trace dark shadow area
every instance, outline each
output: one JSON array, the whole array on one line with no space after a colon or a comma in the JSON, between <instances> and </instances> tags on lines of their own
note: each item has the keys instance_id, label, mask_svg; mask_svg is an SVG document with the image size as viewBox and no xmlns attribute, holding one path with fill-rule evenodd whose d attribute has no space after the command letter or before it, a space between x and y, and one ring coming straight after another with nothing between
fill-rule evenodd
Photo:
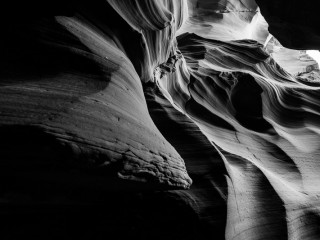
<instances>
[{"instance_id":1,"label":"dark shadow area","mask_svg":"<svg viewBox=\"0 0 320 240\"><path fill-rule=\"evenodd\" d=\"M30 204L12 204L2 205L0 208L1 217L6 220L1 225L2 239L6 240L26 238L31 239L127 239L156 239L160 240L165 239L196 239L194 230L195 216L188 206L182 204L178 198L159 192L137 193L120 193L102 192L99 197L99 201L93 202L84 202L80 203L77 201L66 203L58 204L62 197L58 196L50 203L42 202L34 202Z\"/></svg>"},{"instance_id":2,"label":"dark shadow area","mask_svg":"<svg viewBox=\"0 0 320 240\"><path fill-rule=\"evenodd\" d=\"M169 102L152 83L144 84L144 90L150 115L159 130L166 139L177 151L181 156L185 162L189 176L193 179L193 183L190 190L185 190L180 192L190 195L194 201L191 205L197 216L197 221L195 227L196 235L195 239L224 239L227 209L226 203L227 191L226 177L227 173L224 164L219 154L217 153L208 140L201 132L197 126L188 118L173 108ZM179 194L176 190L173 194ZM187 221L183 224L187 225Z\"/></svg>"},{"instance_id":3,"label":"dark shadow area","mask_svg":"<svg viewBox=\"0 0 320 240\"><path fill-rule=\"evenodd\" d=\"M235 111L235 117L241 125L251 130L264 133L268 131L269 132L274 131L272 125L266 121L263 117L262 100L261 95L263 91L261 87L257 84L254 78L249 74L237 73L237 84L232 88L231 95L230 99Z\"/></svg>"},{"instance_id":4,"label":"dark shadow area","mask_svg":"<svg viewBox=\"0 0 320 240\"><path fill-rule=\"evenodd\" d=\"M117 172L123 167L121 162L113 164L105 168L93 163L88 163L87 159L76 158L72 150L66 145L61 144L53 135L45 132L40 127L24 126L5 126L0 129L0 179L2 183L0 189L0 217L6 221L0 226L3 239L18 239L22 238L35 239L142 239L188 239L198 240L195 234L196 214L190 205L185 203L183 197L173 191L161 190L163 186L158 186L153 183L144 183L122 180L117 177Z\"/></svg>"},{"instance_id":5,"label":"dark shadow area","mask_svg":"<svg viewBox=\"0 0 320 240\"><path fill-rule=\"evenodd\" d=\"M45 18L35 19L30 22L23 22L12 24L2 29L3 36L0 40L1 48L1 54L0 59L2 67L0 85L13 85L19 83L31 81L36 82L46 81L45 78L51 78L60 76L64 74L70 74L86 76L92 76L92 78L99 86L99 82L107 83L113 71L117 70L115 66L114 69L108 68L102 63L98 61L99 57L94 55L80 40L69 32L62 26L55 21L53 17L51 18Z\"/></svg>"},{"instance_id":6,"label":"dark shadow area","mask_svg":"<svg viewBox=\"0 0 320 240\"><path fill-rule=\"evenodd\" d=\"M262 14L268 23L269 27L268 29L271 34L277 38L283 46L294 49L303 50L309 49L312 50L316 49L320 50L320 34L318 10L319 4L318 0L311 0L305 3L298 0L272 0L268 1L260 0L256 1L260 8Z\"/></svg>"}]
</instances>

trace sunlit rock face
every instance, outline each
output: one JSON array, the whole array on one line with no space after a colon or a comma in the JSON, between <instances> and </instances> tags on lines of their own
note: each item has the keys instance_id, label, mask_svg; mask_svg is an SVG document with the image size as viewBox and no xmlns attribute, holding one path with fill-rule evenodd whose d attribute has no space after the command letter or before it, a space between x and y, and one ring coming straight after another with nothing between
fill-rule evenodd
<instances>
[{"instance_id":1,"label":"sunlit rock face","mask_svg":"<svg viewBox=\"0 0 320 240\"><path fill-rule=\"evenodd\" d=\"M292 75L297 75L303 73L310 72L319 68L318 63L313 58L309 56L308 51L303 50L301 51L291 49L283 47L272 35L270 35L271 39L270 41L267 40L264 45L265 49L276 62L284 69Z\"/></svg>"},{"instance_id":2,"label":"sunlit rock face","mask_svg":"<svg viewBox=\"0 0 320 240\"><path fill-rule=\"evenodd\" d=\"M0 156L2 188L0 194L1 204L8 209L0 214L7 222L2 226L5 239L28 237L44 239L74 238L109 239L271 239L319 239L320 153L319 107L318 107L320 83L318 69L307 70L307 66L315 66L315 61L306 56L306 52L289 50L278 42L267 30L273 25L258 7L264 8L262 1L242 1L170 0L104 1L97 0L89 3L62 2L50 3L50 7L31 3L30 15L11 6L8 11L16 14L8 24L3 24L1 43L0 118Z\"/></svg>"},{"instance_id":3,"label":"sunlit rock face","mask_svg":"<svg viewBox=\"0 0 320 240\"><path fill-rule=\"evenodd\" d=\"M231 0L227 1L217 0L210 1L206 0L188 0L188 13L189 17L181 29L179 29L178 34L185 32L193 32L202 37L220 40L232 40L249 38L264 41L267 37L268 33L267 28L268 26L264 19L259 12L257 4L252 0L241 1Z\"/></svg>"},{"instance_id":4,"label":"sunlit rock face","mask_svg":"<svg viewBox=\"0 0 320 240\"><path fill-rule=\"evenodd\" d=\"M190 77L172 76L159 80L159 85L170 95L173 102L198 125L219 153L226 165L228 176L228 212L226 234L226 239L286 239L288 234L290 239L298 239L307 234L318 237L317 233L303 227L297 229L295 221L289 218L306 218L310 211L317 215L318 211L313 204L318 198L319 190L318 186L319 182L318 173L319 165L316 159L319 152L319 136L317 132L317 115L313 115L311 111L317 111L317 106L310 104L309 100L316 102L319 83L314 83L290 76L272 59L263 50L261 45L254 41L244 40L225 42L204 39L194 34L186 34L178 37L178 45L185 59ZM188 95L182 101L179 95L182 89L186 89ZM308 213L300 212L297 216L296 208L306 208ZM179 86L171 86L172 81ZM307 207L308 202L311 206Z\"/></svg>"}]
</instances>

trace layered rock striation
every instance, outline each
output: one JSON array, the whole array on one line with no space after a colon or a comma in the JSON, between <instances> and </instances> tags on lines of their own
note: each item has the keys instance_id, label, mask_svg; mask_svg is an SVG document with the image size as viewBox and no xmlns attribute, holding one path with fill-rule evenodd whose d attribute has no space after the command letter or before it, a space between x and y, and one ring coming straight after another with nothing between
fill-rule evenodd
<instances>
[{"instance_id":1,"label":"layered rock striation","mask_svg":"<svg viewBox=\"0 0 320 240\"><path fill-rule=\"evenodd\" d=\"M316 47L316 37L306 42L309 33L316 36L311 17L306 31L301 24L296 26L306 34L294 40L277 22L276 15L281 15L282 22L292 20L288 11L280 13L289 4L284 1L278 3L258 1L155 0L131 1L96 0L89 3L51 1L46 5L38 5L34 2L22 5L25 11L9 7L7 12L13 16L2 28L0 87L0 175L3 185L0 192L1 206L7 209L0 214L6 221L3 232L6 239L16 239L26 235L35 238L64 238L125 239L129 238L150 239L319 239L319 233L319 133L319 94L320 86L317 74L305 73L296 74L299 62L284 58L287 52L293 60L297 53L284 50L277 54L270 50L270 31L284 46L302 49ZM298 9L295 1L289 9Z\"/></svg>"}]
</instances>

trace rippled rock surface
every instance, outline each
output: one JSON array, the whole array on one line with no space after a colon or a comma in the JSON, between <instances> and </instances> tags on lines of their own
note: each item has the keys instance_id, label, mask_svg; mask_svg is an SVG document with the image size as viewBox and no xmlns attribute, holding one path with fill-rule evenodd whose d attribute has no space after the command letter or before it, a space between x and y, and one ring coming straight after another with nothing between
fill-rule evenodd
<instances>
[{"instance_id":1,"label":"rippled rock surface","mask_svg":"<svg viewBox=\"0 0 320 240\"><path fill-rule=\"evenodd\" d=\"M89 2L61 1L39 4L33 1L23 4L18 10L14 4L6 9L11 18L2 23L0 89L0 139L1 217L7 221L0 227L5 239L31 238L36 239L224 239L251 240L262 239L319 239L320 154L319 103L320 84L318 71L300 71L316 64L312 58L300 65L306 53L285 49L277 43L278 33L273 32L273 23L265 12L266 7L286 6L263 1L151 0L96 0ZM299 48L315 46L301 39Z\"/></svg>"}]
</instances>

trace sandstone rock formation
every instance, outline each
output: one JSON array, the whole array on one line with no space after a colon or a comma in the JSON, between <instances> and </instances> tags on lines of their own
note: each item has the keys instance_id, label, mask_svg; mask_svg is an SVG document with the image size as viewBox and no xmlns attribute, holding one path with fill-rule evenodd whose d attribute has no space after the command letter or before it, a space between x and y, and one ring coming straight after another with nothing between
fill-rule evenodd
<instances>
[{"instance_id":1,"label":"sandstone rock formation","mask_svg":"<svg viewBox=\"0 0 320 240\"><path fill-rule=\"evenodd\" d=\"M295 25L305 35L293 40L285 28L297 23L288 12L299 7L295 0L292 5L285 1L225 0L98 0L82 3L69 0L39 4L34 1L23 3L18 10L14 4L6 9L10 17L2 16L0 91L0 141L1 217L7 221L0 227L5 239L31 238L36 239L231 239L241 240L273 239L320 239L319 222L320 171L319 156L319 98L320 84L318 71L300 71L317 63L312 59L306 59L305 53L285 48L309 49L317 47L317 34L312 16L305 24ZM301 17L311 8L303 6Z\"/></svg>"}]
</instances>

